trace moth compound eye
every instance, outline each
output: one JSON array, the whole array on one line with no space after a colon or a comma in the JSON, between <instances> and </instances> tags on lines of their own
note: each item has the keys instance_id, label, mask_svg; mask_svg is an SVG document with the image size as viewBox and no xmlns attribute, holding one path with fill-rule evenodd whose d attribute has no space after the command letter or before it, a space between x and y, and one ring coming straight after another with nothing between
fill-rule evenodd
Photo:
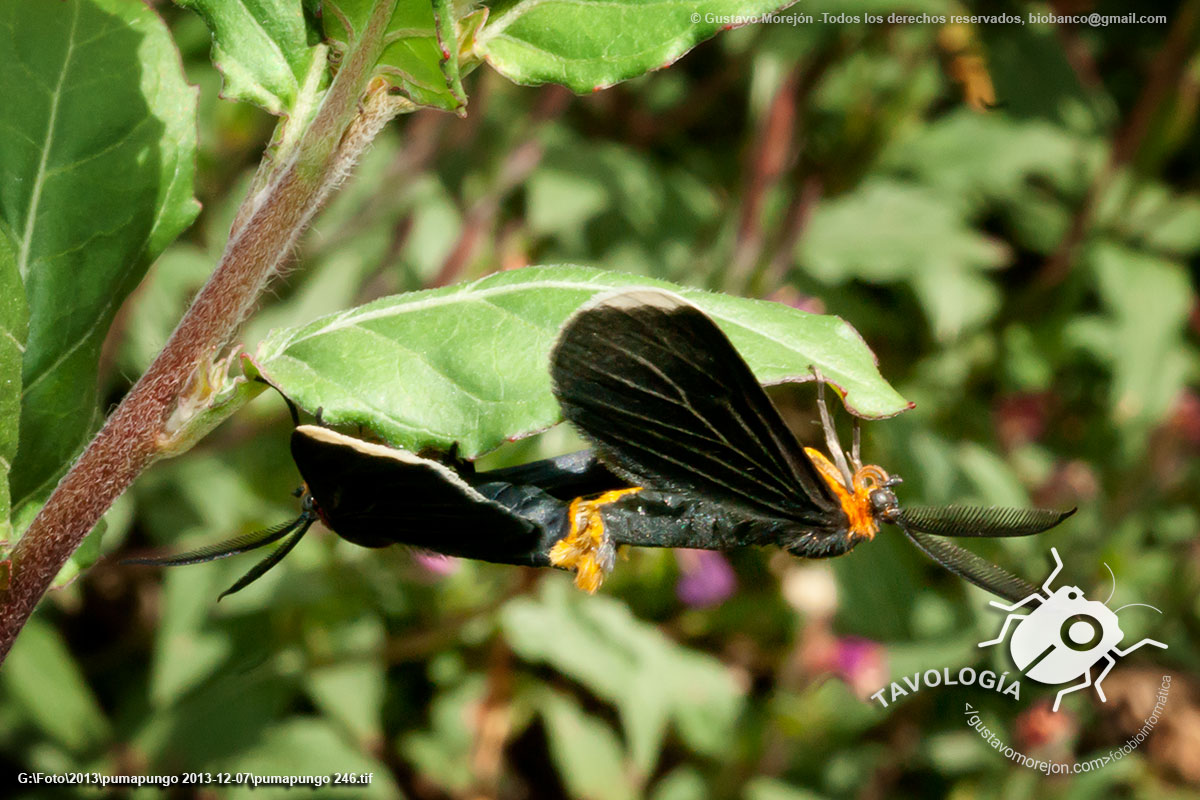
<instances>
[{"instance_id":1,"label":"moth compound eye","mask_svg":"<svg viewBox=\"0 0 1200 800\"><path fill-rule=\"evenodd\" d=\"M894 492L887 488L875 488L870 491L869 498L874 513L881 518L890 520L895 517L898 512L898 502Z\"/></svg>"}]
</instances>

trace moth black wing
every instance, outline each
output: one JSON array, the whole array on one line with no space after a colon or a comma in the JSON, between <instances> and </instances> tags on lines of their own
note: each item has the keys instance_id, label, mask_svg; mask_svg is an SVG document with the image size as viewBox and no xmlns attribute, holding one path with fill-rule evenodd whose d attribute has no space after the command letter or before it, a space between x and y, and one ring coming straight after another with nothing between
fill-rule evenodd
<instances>
[{"instance_id":1,"label":"moth black wing","mask_svg":"<svg viewBox=\"0 0 1200 800\"><path fill-rule=\"evenodd\" d=\"M1076 512L1074 508L1064 512L1045 509L993 508L950 506L946 507L905 507L900 512L901 521L909 529L941 536L964 537L1015 537L1037 534L1056 526Z\"/></svg>"},{"instance_id":2,"label":"moth black wing","mask_svg":"<svg viewBox=\"0 0 1200 800\"><path fill-rule=\"evenodd\" d=\"M476 486L483 482L499 482L537 487L554 497L567 500L627 487L628 482L618 477L601 461L593 450L585 450L511 467L477 473L469 481Z\"/></svg>"},{"instance_id":3,"label":"moth black wing","mask_svg":"<svg viewBox=\"0 0 1200 800\"><path fill-rule=\"evenodd\" d=\"M411 453L367 442L317 426L300 426L294 430L291 442L293 457L324 521L343 538L366 547L381 547L396 543L418 547L448 555L512 564L546 564L549 533L545 527L479 492L449 467ZM544 495L546 505L562 504Z\"/></svg>"},{"instance_id":4,"label":"moth black wing","mask_svg":"<svg viewBox=\"0 0 1200 800\"><path fill-rule=\"evenodd\" d=\"M945 540L924 533L903 528L909 539L924 553L950 571L993 594L1014 601L1021 600L1037 591L1037 587L974 553Z\"/></svg>"},{"instance_id":5,"label":"moth black wing","mask_svg":"<svg viewBox=\"0 0 1200 800\"><path fill-rule=\"evenodd\" d=\"M844 514L740 355L717 325L699 309L676 295L661 290L637 289L605 296L581 308L565 323L551 354L552 387L566 417L596 446L603 460L619 475L634 484L665 492L690 493L823 528Z\"/></svg>"}]
</instances>

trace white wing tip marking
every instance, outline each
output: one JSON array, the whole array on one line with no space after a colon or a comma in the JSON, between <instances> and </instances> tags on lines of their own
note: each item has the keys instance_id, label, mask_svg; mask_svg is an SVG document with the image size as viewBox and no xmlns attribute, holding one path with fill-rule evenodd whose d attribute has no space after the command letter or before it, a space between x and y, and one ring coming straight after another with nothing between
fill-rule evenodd
<instances>
[{"instance_id":1,"label":"white wing tip marking","mask_svg":"<svg viewBox=\"0 0 1200 800\"><path fill-rule=\"evenodd\" d=\"M331 429L313 425L301 425L294 430L319 442L348 447L367 456L387 459L413 465L421 465L434 470L444 478L474 499L483 500L485 499L454 470L441 463L421 457L409 451L366 441L340 433Z\"/></svg>"},{"instance_id":2,"label":"white wing tip marking","mask_svg":"<svg viewBox=\"0 0 1200 800\"><path fill-rule=\"evenodd\" d=\"M672 309L694 305L677 294L663 289L645 287L628 287L608 292L604 292L594 297L580 308L577 313L581 313L602 307L620 310L626 310L646 306L663 309Z\"/></svg>"}]
</instances>

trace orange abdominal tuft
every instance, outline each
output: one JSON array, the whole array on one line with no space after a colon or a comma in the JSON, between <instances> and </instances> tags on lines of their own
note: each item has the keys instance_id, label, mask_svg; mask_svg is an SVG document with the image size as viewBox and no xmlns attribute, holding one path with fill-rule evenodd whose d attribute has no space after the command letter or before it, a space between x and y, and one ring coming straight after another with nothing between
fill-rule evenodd
<instances>
[{"instance_id":1,"label":"orange abdominal tuft","mask_svg":"<svg viewBox=\"0 0 1200 800\"><path fill-rule=\"evenodd\" d=\"M553 547L548 555L553 566L575 570L575 585L592 594L599 588L608 572L612 570L615 557L615 549L605 535L603 521L600 514L601 507L629 494L641 491L640 486L606 492L591 500L577 498L571 502L568 511L571 522L570 532Z\"/></svg>"}]
</instances>

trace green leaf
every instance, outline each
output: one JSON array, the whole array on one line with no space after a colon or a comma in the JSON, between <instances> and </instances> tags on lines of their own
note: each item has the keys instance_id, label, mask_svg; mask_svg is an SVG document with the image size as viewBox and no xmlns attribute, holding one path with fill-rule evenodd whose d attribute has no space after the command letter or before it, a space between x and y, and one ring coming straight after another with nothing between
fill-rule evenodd
<instances>
[{"instance_id":1,"label":"green leaf","mask_svg":"<svg viewBox=\"0 0 1200 800\"><path fill-rule=\"evenodd\" d=\"M1114 179L1111 187L1098 198L1096 213L1096 226L1137 244L1148 250L1165 251L1164 255L1186 255L1200 250L1200 198L1190 195L1178 195L1168 186L1147 180L1131 171L1123 171Z\"/></svg>"},{"instance_id":2,"label":"green leaf","mask_svg":"<svg viewBox=\"0 0 1200 800\"><path fill-rule=\"evenodd\" d=\"M28 325L28 309L12 241L4 227L0 224L0 549L11 539L13 530L10 520L9 472L17 451L20 413L21 369Z\"/></svg>"},{"instance_id":3,"label":"green leaf","mask_svg":"<svg viewBox=\"0 0 1200 800\"><path fill-rule=\"evenodd\" d=\"M325 49L318 46L321 31L301 0L176 0L177 4L194 11L201 16L213 34L212 61L224 76L224 96L229 99L255 104L274 114L290 114L307 94L305 85L314 80L314 68L325 74ZM323 80L319 74L315 79L318 84Z\"/></svg>"},{"instance_id":4,"label":"green leaf","mask_svg":"<svg viewBox=\"0 0 1200 800\"><path fill-rule=\"evenodd\" d=\"M29 331L23 363L23 390L19 445L11 479L13 508L47 493L91 434L96 416L97 364L102 343L122 300L139 282L153 258L193 220L199 208L192 197L196 93L184 80L177 51L162 21L143 4L112 0L68 0L48 5L18 2L0 3L0 30L9 45L0 50L0 134L5 142L0 152L0 216L12 231L29 309Z\"/></svg>"},{"instance_id":5,"label":"green leaf","mask_svg":"<svg viewBox=\"0 0 1200 800\"><path fill-rule=\"evenodd\" d=\"M563 320L592 296L607 289L651 285L675 290L713 316L764 383L810 380L812 363L845 392L847 407L861 416L875 418L898 414L908 405L880 376L872 353L852 327L839 318L806 313L784 305L711 293L638 276L580 267L534 267L498 273L472 283L390 297L293 329L276 332L261 344L255 361L264 378L308 412L321 408L329 424L364 425L392 445L413 449L457 445L463 457L475 457L509 440L548 428L561 420L551 389L546 358Z\"/></svg>"},{"instance_id":6,"label":"green leaf","mask_svg":"<svg viewBox=\"0 0 1200 800\"><path fill-rule=\"evenodd\" d=\"M268 730L254 746L230 760L230 770L264 776L306 776L330 781L335 774L351 774L371 778L360 783L332 786L328 783L321 787L317 796L368 798L403 798L385 764L367 755L338 735L328 723L316 719L300 717L287 720ZM300 786L313 787L313 783L299 784L293 788L284 783L280 785L255 787L248 784L230 788L225 797L256 800L291 800Z\"/></svg>"},{"instance_id":7,"label":"green leaf","mask_svg":"<svg viewBox=\"0 0 1200 800\"><path fill-rule=\"evenodd\" d=\"M907 281L918 296L938 339L949 340L989 318L999 306L998 291L978 272L1005 264L1009 256L1005 247L971 229L963 205L920 186L887 179L873 179L851 194L822 203L815 211L796 253L803 269L826 283L840 283L853 278L874 282Z\"/></svg>"},{"instance_id":8,"label":"green leaf","mask_svg":"<svg viewBox=\"0 0 1200 800\"><path fill-rule=\"evenodd\" d=\"M473 776L462 766L470 760L475 740L474 719L480 704L485 700L487 688L482 677L477 675L450 690L439 693L429 706L429 730L413 732L403 738L400 749L405 758L412 763L422 775L456 795L465 794L470 788Z\"/></svg>"},{"instance_id":9,"label":"green leaf","mask_svg":"<svg viewBox=\"0 0 1200 800\"><path fill-rule=\"evenodd\" d=\"M338 722L359 742L366 746L383 739L383 704L387 689L387 665L383 657L386 634L380 618L370 615L362 615L355 619L338 621L336 637L346 640L338 652L353 654L339 658L334 662L310 668L305 677L306 688L316 707L322 710L328 719Z\"/></svg>"},{"instance_id":10,"label":"green leaf","mask_svg":"<svg viewBox=\"0 0 1200 800\"><path fill-rule=\"evenodd\" d=\"M1017 508L1029 505L1028 493L1009 465L998 455L976 443L964 442L958 446L957 453L961 467L975 489L974 494L981 499L979 505ZM966 503L971 502L967 497L960 501Z\"/></svg>"},{"instance_id":11,"label":"green leaf","mask_svg":"<svg viewBox=\"0 0 1200 800\"><path fill-rule=\"evenodd\" d=\"M830 565L837 579L839 612L838 630L873 639L886 640L906 636L910 627L910 602L920 588L921 574L914 564L919 556L909 543L898 537L880 537L870 548L858 548L851 558L831 559ZM870 614L862 614L862 608L871 608Z\"/></svg>"},{"instance_id":12,"label":"green leaf","mask_svg":"<svg viewBox=\"0 0 1200 800\"><path fill-rule=\"evenodd\" d=\"M823 796L806 788L793 786L777 779L760 776L751 779L746 785L743 796L744 800L822 800Z\"/></svg>"},{"instance_id":13,"label":"green leaf","mask_svg":"<svg viewBox=\"0 0 1200 800\"><path fill-rule=\"evenodd\" d=\"M309 692L317 706L322 709L327 717L340 723L361 742L368 743L382 737L380 713L386 686L385 665L381 662L363 660L325 666L312 670L307 679Z\"/></svg>"},{"instance_id":14,"label":"green leaf","mask_svg":"<svg viewBox=\"0 0 1200 800\"><path fill-rule=\"evenodd\" d=\"M73 753L80 753L98 745L108 737L108 723L73 656L55 630L47 623L35 617L23 629L6 661L0 676L8 702L21 709L47 737Z\"/></svg>"},{"instance_id":15,"label":"green leaf","mask_svg":"<svg viewBox=\"0 0 1200 800\"><path fill-rule=\"evenodd\" d=\"M586 255L588 264L665 278L702 275L708 268L704 258L721 258L698 243L710 240L712 229L721 227L723 204L713 187L688 170L677 166L665 168L659 160L627 147L582 136L560 125L549 128L539 137L545 147L544 159L527 182L525 203L531 231L555 240L539 246L550 262Z\"/></svg>"},{"instance_id":16,"label":"green leaf","mask_svg":"<svg viewBox=\"0 0 1200 800\"><path fill-rule=\"evenodd\" d=\"M1084 79L1058 37L1057 26L1052 24L985 25L975 27L986 54L989 75L993 78L997 97L1004 105L1004 117L1018 119L1044 119L1062 123L1073 130L1089 132L1111 129L1119 117L1117 103L1103 84Z\"/></svg>"},{"instance_id":17,"label":"green leaf","mask_svg":"<svg viewBox=\"0 0 1200 800\"><path fill-rule=\"evenodd\" d=\"M687 650L666 638L656 628L636 620L624 604L607 597L586 597L574 591L565 580L544 581L540 598L520 598L507 604L500 617L508 644L525 660L548 663L618 708L632 760L643 778L652 772L669 723L673 720L685 742L705 754L717 754L732 735L742 704L742 691L725 667L708 655Z\"/></svg>"},{"instance_id":18,"label":"green leaf","mask_svg":"<svg viewBox=\"0 0 1200 800\"><path fill-rule=\"evenodd\" d=\"M376 65L375 72L417 104L452 111L462 110L466 103L460 80L462 54L458 42L459 36L478 23L477 15L460 20L453 15L454 3L442 1L432 3L428 0L399 0L384 35L384 50ZM324 0L323 13L325 31L335 48L346 50L353 46L376 5L376 0Z\"/></svg>"},{"instance_id":19,"label":"green leaf","mask_svg":"<svg viewBox=\"0 0 1200 800\"><path fill-rule=\"evenodd\" d=\"M212 61L224 77L223 97L252 104L285 118L277 126L269 148L269 156L256 175L252 191L259 191L269 180L276 166L284 163L319 107L319 102L330 82L329 48L321 43L321 27L308 0L177 0L178 4L191 9L199 15L212 33Z\"/></svg>"},{"instance_id":20,"label":"green leaf","mask_svg":"<svg viewBox=\"0 0 1200 800\"><path fill-rule=\"evenodd\" d=\"M1003 250L970 229L962 212L943 197L919 185L887 179L876 178L868 181L856 192L822 203L816 210L798 250L804 269L824 282L833 283L855 278L871 281L897 281L927 270L947 271L960 264L978 269L997 265L1002 262Z\"/></svg>"},{"instance_id":21,"label":"green leaf","mask_svg":"<svg viewBox=\"0 0 1200 800\"><path fill-rule=\"evenodd\" d=\"M539 235L556 234L569 239L575 244L582 240L586 224L609 206L610 200L603 185L592 175L573 169L559 169L543 167L535 171L526 183L527 221L532 232ZM596 163L591 152L585 156L594 167L603 170L608 167Z\"/></svg>"},{"instance_id":22,"label":"green leaf","mask_svg":"<svg viewBox=\"0 0 1200 800\"><path fill-rule=\"evenodd\" d=\"M1109 314L1102 318L1079 318L1068 329L1068 338L1093 351L1094 357L1112 368L1111 404L1115 421L1135 434L1134 447L1171 409L1188 378L1195 354L1186 341L1189 313L1193 300L1187 271L1183 264L1101 241L1086 251L1086 259L1096 276L1099 293Z\"/></svg>"},{"instance_id":23,"label":"green leaf","mask_svg":"<svg viewBox=\"0 0 1200 800\"><path fill-rule=\"evenodd\" d=\"M513 0L498 5L478 35L477 49L496 70L517 84L559 83L578 93L592 92L670 65L698 44L722 30L746 24L751 18L791 4L774 0L709 0L705 2L686 2L682 0L648 3L638 0Z\"/></svg>"},{"instance_id":24,"label":"green leaf","mask_svg":"<svg viewBox=\"0 0 1200 800\"><path fill-rule=\"evenodd\" d=\"M962 209L995 214L998 207L1020 246L1048 254L1058 247L1071 222L1076 203L1068 198L1081 198L1108 156L1108 145L1098 136L1084 135L1041 119L1024 119L1010 115L984 114L964 109L912 130L890 146L882 159L889 170L919 177L922 183L943 195L953 193L949 200ZM1125 194L1116 189L1104 197L1119 198L1119 213L1126 215Z\"/></svg>"},{"instance_id":25,"label":"green leaf","mask_svg":"<svg viewBox=\"0 0 1200 800\"><path fill-rule=\"evenodd\" d=\"M617 736L605 723L585 713L572 701L556 693L545 692L540 703L542 717L546 724L550 753L570 797L593 798L597 800L632 800L637 795L624 768L623 749Z\"/></svg>"},{"instance_id":26,"label":"green leaf","mask_svg":"<svg viewBox=\"0 0 1200 800\"><path fill-rule=\"evenodd\" d=\"M232 645L229 637L225 632L206 630L205 625L212 612L212 598L223 589L214 570L169 570L163 576L163 591L160 601L161 614L149 680L149 694L151 702L158 706L167 707L208 679L229 657Z\"/></svg>"},{"instance_id":27,"label":"green leaf","mask_svg":"<svg viewBox=\"0 0 1200 800\"><path fill-rule=\"evenodd\" d=\"M1093 169L1100 165L1103 153L1098 141L1094 143L1067 130L1038 119L1021 119L999 114L981 114L972 110L964 109L947 115L927 125L914 128L893 144L883 158L885 165L917 175L932 187L953 192L965 203L976 204L982 199L1002 201L1021 196L1033 175L1065 191L1082 191Z\"/></svg>"},{"instance_id":28,"label":"green leaf","mask_svg":"<svg viewBox=\"0 0 1200 800\"><path fill-rule=\"evenodd\" d=\"M693 767L684 765L676 768L670 773L657 782L651 795L651 800L707 800L711 795L707 783L702 775Z\"/></svg>"},{"instance_id":29,"label":"green leaf","mask_svg":"<svg viewBox=\"0 0 1200 800\"><path fill-rule=\"evenodd\" d=\"M184 753L197 769L231 770L235 758L244 758L264 741L273 723L297 696L291 677L263 664L255 664L256 668L234 668L221 671L199 691L191 692L168 707L156 709L147 718L139 717L138 721L143 723L129 737L130 746L145 757L147 764L163 772ZM228 642L230 630L226 628L224 637Z\"/></svg>"}]
</instances>

